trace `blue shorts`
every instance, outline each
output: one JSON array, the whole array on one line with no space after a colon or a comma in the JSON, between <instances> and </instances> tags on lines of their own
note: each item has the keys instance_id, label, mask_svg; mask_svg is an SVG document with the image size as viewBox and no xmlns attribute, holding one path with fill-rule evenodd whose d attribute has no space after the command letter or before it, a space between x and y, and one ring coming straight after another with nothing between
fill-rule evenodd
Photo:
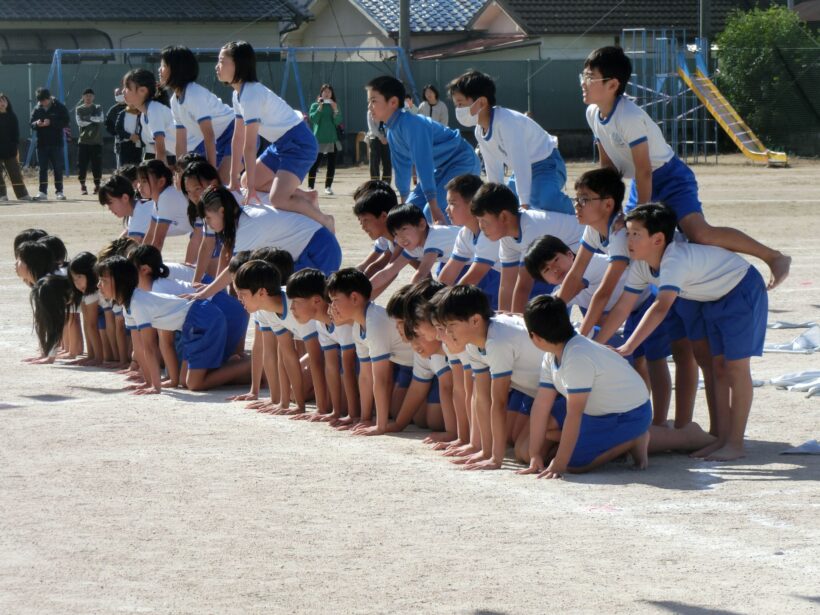
<instances>
[{"instance_id":1,"label":"blue shorts","mask_svg":"<svg viewBox=\"0 0 820 615\"><path fill-rule=\"evenodd\" d=\"M394 364L393 369L393 378L394 386L400 388L408 388L413 378L413 370L412 366L403 366L405 365Z\"/></svg>"},{"instance_id":2,"label":"blue shorts","mask_svg":"<svg viewBox=\"0 0 820 615\"><path fill-rule=\"evenodd\" d=\"M294 261L294 272L309 268L314 268L318 269L328 276L337 271L341 265L342 257L342 252L336 236L325 227L321 227L314 234L304 249Z\"/></svg>"},{"instance_id":3,"label":"blue shorts","mask_svg":"<svg viewBox=\"0 0 820 615\"><path fill-rule=\"evenodd\" d=\"M594 416L583 413L577 443L568 464L569 468L580 468L586 466L604 453L621 444L639 437L648 430L652 419L652 410L651 403L648 399L644 404L632 410L625 412ZM552 410L552 415L563 429L566 416L566 407L555 404Z\"/></svg>"},{"instance_id":4,"label":"blue shorts","mask_svg":"<svg viewBox=\"0 0 820 615\"><path fill-rule=\"evenodd\" d=\"M656 328L638 347L632 354L633 358L645 357L647 361L663 360L671 354L670 342L683 336L683 334L670 339L670 322L677 319L673 306L669 311L666 318ZM623 337L628 340L637 327L646 312L655 300L655 295L650 295L642 304L630 313L625 322Z\"/></svg>"},{"instance_id":5,"label":"blue shorts","mask_svg":"<svg viewBox=\"0 0 820 615\"><path fill-rule=\"evenodd\" d=\"M698 196L698 188L695 176L691 169L677 157L673 158L661 167L652 172L652 202L660 202L672 209L676 215L678 223L689 214L703 212L701 203ZM624 209L628 212L635 208L638 202L637 185L633 179L631 186L628 202Z\"/></svg>"},{"instance_id":6,"label":"blue shorts","mask_svg":"<svg viewBox=\"0 0 820 615\"><path fill-rule=\"evenodd\" d=\"M449 225L450 222L446 212L446 184L452 179L463 174L469 174L480 175L481 169L481 164L474 150L467 142L462 140L461 146L457 156L443 167L435 169L434 176L436 187L436 197L439 208L443 213L446 221ZM423 210L428 223L433 224L432 215L420 182L411 192L405 202L416 206Z\"/></svg>"},{"instance_id":7,"label":"blue shorts","mask_svg":"<svg viewBox=\"0 0 820 615\"><path fill-rule=\"evenodd\" d=\"M97 322L97 330L106 330L105 312L104 308L98 305Z\"/></svg>"},{"instance_id":8,"label":"blue shorts","mask_svg":"<svg viewBox=\"0 0 820 615\"><path fill-rule=\"evenodd\" d=\"M683 298L679 296L675 301L666 320L667 324L667 331L670 341L674 341L685 338L691 341L698 341L707 337L706 327L702 313L703 303Z\"/></svg>"},{"instance_id":9,"label":"blue shorts","mask_svg":"<svg viewBox=\"0 0 820 615\"><path fill-rule=\"evenodd\" d=\"M211 256L212 259L220 256L223 243L222 239L218 236L214 236L215 238L214 247Z\"/></svg>"},{"instance_id":10,"label":"blue shorts","mask_svg":"<svg viewBox=\"0 0 820 615\"><path fill-rule=\"evenodd\" d=\"M491 309L496 310L498 306L498 298L500 286L500 273L496 270L491 268L479 282L477 286L481 289L488 298Z\"/></svg>"},{"instance_id":11,"label":"blue shorts","mask_svg":"<svg viewBox=\"0 0 820 615\"><path fill-rule=\"evenodd\" d=\"M289 172L296 176L301 182L315 162L318 154L318 144L314 135L305 122L301 122L288 131L268 147L260 156L258 161L276 173L282 170Z\"/></svg>"},{"instance_id":12,"label":"blue shorts","mask_svg":"<svg viewBox=\"0 0 820 615\"><path fill-rule=\"evenodd\" d=\"M223 362L233 355L239 345L240 341L244 341L248 329L249 315L240 301L228 293L227 291L223 290L211 297L212 303L218 307L224 315L226 323L226 335Z\"/></svg>"},{"instance_id":13,"label":"blue shorts","mask_svg":"<svg viewBox=\"0 0 820 615\"><path fill-rule=\"evenodd\" d=\"M571 199L563 190L567 180L567 173L565 163L559 151L556 147L550 156L532 165L532 178L530 203L526 204L531 208L546 211L551 211L566 214L575 215ZM508 187L517 194L515 177L514 173L507 182Z\"/></svg>"},{"instance_id":14,"label":"blue shorts","mask_svg":"<svg viewBox=\"0 0 820 615\"><path fill-rule=\"evenodd\" d=\"M542 280L534 280L533 286L529 296L530 300L531 299L538 296L551 294L556 287L555 285L547 283ZM520 267L524 267L523 262Z\"/></svg>"},{"instance_id":15,"label":"blue shorts","mask_svg":"<svg viewBox=\"0 0 820 615\"><path fill-rule=\"evenodd\" d=\"M231 156L232 148L232 140L234 132L235 121L231 120L230 124L225 129L222 133L216 140L216 152L217 158L216 165L218 168L224 157ZM204 140L194 149L194 153L206 156Z\"/></svg>"},{"instance_id":16,"label":"blue shorts","mask_svg":"<svg viewBox=\"0 0 820 615\"><path fill-rule=\"evenodd\" d=\"M434 377L430 384L430 388L426 400L428 404L440 404L440 394L439 381L438 377Z\"/></svg>"},{"instance_id":17,"label":"blue shorts","mask_svg":"<svg viewBox=\"0 0 820 615\"><path fill-rule=\"evenodd\" d=\"M188 361L188 369L214 369L219 367L223 364L226 344L227 328L225 316L212 300L195 300L191 306L185 319L180 335L176 336L176 350L180 361Z\"/></svg>"},{"instance_id":18,"label":"blue shorts","mask_svg":"<svg viewBox=\"0 0 820 615\"><path fill-rule=\"evenodd\" d=\"M724 356L726 360L737 360L762 355L768 312L768 299L765 284L761 275L755 267L750 266L745 276L729 293L719 300L703 303L702 308L711 354L715 356Z\"/></svg>"},{"instance_id":19,"label":"blue shorts","mask_svg":"<svg viewBox=\"0 0 820 615\"><path fill-rule=\"evenodd\" d=\"M507 408L508 410L522 414L526 416L530 416L531 410L534 400L534 398L526 394L515 389L511 388L509 392L507 403Z\"/></svg>"}]
</instances>

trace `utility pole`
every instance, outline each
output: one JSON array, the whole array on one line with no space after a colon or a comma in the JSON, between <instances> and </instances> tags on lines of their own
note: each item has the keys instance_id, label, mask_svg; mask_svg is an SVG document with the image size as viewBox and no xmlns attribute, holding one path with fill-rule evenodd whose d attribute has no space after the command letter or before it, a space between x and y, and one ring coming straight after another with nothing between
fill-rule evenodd
<instances>
[{"instance_id":1,"label":"utility pole","mask_svg":"<svg viewBox=\"0 0 820 615\"><path fill-rule=\"evenodd\" d=\"M410 58L410 0L399 0L400 17L399 22L399 46L402 50L409 66ZM405 75L405 81L409 83L409 75Z\"/></svg>"},{"instance_id":2,"label":"utility pole","mask_svg":"<svg viewBox=\"0 0 820 615\"><path fill-rule=\"evenodd\" d=\"M711 0L699 0L699 37L701 40L706 42L703 52L707 67L709 66L711 37Z\"/></svg>"}]
</instances>

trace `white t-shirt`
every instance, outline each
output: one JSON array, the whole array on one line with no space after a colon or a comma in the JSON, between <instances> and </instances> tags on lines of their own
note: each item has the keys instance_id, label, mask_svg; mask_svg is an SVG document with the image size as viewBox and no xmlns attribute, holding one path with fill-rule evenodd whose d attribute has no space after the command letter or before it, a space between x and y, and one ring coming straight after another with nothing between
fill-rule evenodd
<instances>
[{"instance_id":1,"label":"white t-shirt","mask_svg":"<svg viewBox=\"0 0 820 615\"><path fill-rule=\"evenodd\" d=\"M602 119L597 105L589 105L586 112L587 121L593 132L596 141L600 143L617 170L627 179L635 179L635 169L632 153L632 148L644 142L648 142L651 167L653 171L661 167L674 157L674 152L666 142L659 127L649 115L630 99L621 95L616 100L613 109L608 118Z\"/></svg>"},{"instance_id":2,"label":"white t-shirt","mask_svg":"<svg viewBox=\"0 0 820 615\"><path fill-rule=\"evenodd\" d=\"M90 305L94 303L99 303L101 297L98 291L85 295L83 295L81 300L84 305Z\"/></svg>"},{"instance_id":3,"label":"white t-shirt","mask_svg":"<svg viewBox=\"0 0 820 615\"><path fill-rule=\"evenodd\" d=\"M584 310L588 309L594 294L600 286L602 282L609 265L609 262L606 257L600 254L593 254L583 275L582 279L583 287L580 292L567 303L568 306L576 305ZM622 293L625 285L626 275L621 275L603 311L607 312L612 309ZM557 295L560 289L560 286L553 291L552 295Z\"/></svg>"},{"instance_id":4,"label":"white t-shirt","mask_svg":"<svg viewBox=\"0 0 820 615\"><path fill-rule=\"evenodd\" d=\"M305 340L309 339L317 335L315 321L312 320L304 324L300 324L293 315L290 308L291 304L291 300L287 297L286 288L282 285L280 293L283 309L281 314L273 311L259 310L254 314L256 321L263 330L271 330L278 336L288 332L292 333L296 339Z\"/></svg>"},{"instance_id":5,"label":"white t-shirt","mask_svg":"<svg viewBox=\"0 0 820 615\"><path fill-rule=\"evenodd\" d=\"M215 139L219 138L234 118L234 114L231 108L220 100L216 95L196 82L188 83L181 100L175 92L171 98L171 109L175 128L186 128L187 143L186 147L188 152L195 150L204 139L200 126L200 122L211 119Z\"/></svg>"},{"instance_id":6,"label":"white t-shirt","mask_svg":"<svg viewBox=\"0 0 820 615\"><path fill-rule=\"evenodd\" d=\"M128 218L127 229L127 235L130 237L144 238L148 231L153 217L155 205L153 201L149 200L137 200L134 204L133 214Z\"/></svg>"},{"instance_id":7,"label":"white t-shirt","mask_svg":"<svg viewBox=\"0 0 820 615\"><path fill-rule=\"evenodd\" d=\"M235 116L242 119L245 124L259 123L259 135L273 144L281 137L290 129L304 121L301 113L293 109L282 99L269 89L259 82L245 82L239 92L234 91L232 100Z\"/></svg>"},{"instance_id":8,"label":"white t-shirt","mask_svg":"<svg viewBox=\"0 0 820 615\"><path fill-rule=\"evenodd\" d=\"M656 285L659 291L672 290L677 292L681 298L703 302L715 301L725 296L742 280L751 264L735 253L719 247L674 241L668 245L661 260L660 271L654 274L646 261L632 260L627 273L625 291L639 293L650 285Z\"/></svg>"},{"instance_id":9,"label":"white t-shirt","mask_svg":"<svg viewBox=\"0 0 820 615\"><path fill-rule=\"evenodd\" d=\"M181 330L189 310L193 302L176 296L150 291L146 291L136 288L131 299L130 308L126 310L126 325L138 330L150 327L160 330L176 331Z\"/></svg>"},{"instance_id":10,"label":"white t-shirt","mask_svg":"<svg viewBox=\"0 0 820 615\"><path fill-rule=\"evenodd\" d=\"M149 101L146 105L146 111L140 115L141 133L141 139L145 143L147 151L155 154L155 140L157 136L164 136L165 140L165 148L167 156L175 156L176 138L176 130L170 108L157 101Z\"/></svg>"},{"instance_id":11,"label":"white t-shirt","mask_svg":"<svg viewBox=\"0 0 820 615\"><path fill-rule=\"evenodd\" d=\"M169 276L165 278L158 278L153 281L151 291L153 292L178 296L184 294L189 294L195 292L191 283L175 279Z\"/></svg>"},{"instance_id":12,"label":"white t-shirt","mask_svg":"<svg viewBox=\"0 0 820 615\"><path fill-rule=\"evenodd\" d=\"M352 325L353 338L360 361L377 361L387 359L402 366L413 366L413 352L409 344L401 339L393 319L388 316L385 308L370 301L366 309L364 330L357 322Z\"/></svg>"},{"instance_id":13,"label":"white t-shirt","mask_svg":"<svg viewBox=\"0 0 820 615\"><path fill-rule=\"evenodd\" d=\"M169 270L169 278L181 282L192 284L195 272L194 268L182 263L165 262L164 263Z\"/></svg>"},{"instance_id":14,"label":"white t-shirt","mask_svg":"<svg viewBox=\"0 0 820 615\"><path fill-rule=\"evenodd\" d=\"M393 241L384 237L380 237L374 242L374 246L373 248L374 252L381 254L381 253L388 252L392 253L395 247L395 245Z\"/></svg>"},{"instance_id":15,"label":"white t-shirt","mask_svg":"<svg viewBox=\"0 0 820 615\"><path fill-rule=\"evenodd\" d=\"M242 206L242 212L237 221L236 237L233 253L267 247L276 247L288 252L297 260L313 236L321 227L318 223L300 214L276 209L265 205Z\"/></svg>"},{"instance_id":16,"label":"white t-shirt","mask_svg":"<svg viewBox=\"0 0 820 615\"><path fill-rule=\"evenodd\" d=\"M581 245L594 254L601 254L606 256L609 261L623 260L627 262L630 261L627 240L627 229L624 227L615 232L611 231L616 217L613 217L610 222L607 237L605 238L591 226L585 226L581 242Z\"/></svg>"},{"instance_id":17,"label":"white t-shirt","mask_svg":"<svg viewBox=\"0 0 820 615\"><path fill-rule=\"evenodd\" d=\"M492 380L510 376L512 388L532 397L536 395L539 383L540 369L543 353L535 347L530 338L522 316L500 314L490 318L485 348L481 349L469 343L466 347L474 373L480 373L489 369Z\"/></svg>"},{"instance_id":18,"label":"white t-shirt","mask_svg":"<svg viewBox=\"0 0 820 615\"><path fill-rule=\"evenodd\" d=\"M431 253L436 253L436 262L446 262L449 258L456 240L460 227L443 225L431 225L428 229L428 233L425 242L423 246L419 246L411 250L404 249L401 254L406 258L412 260L421 260L422 256Z\"/></svg>"},{"instance_id":19,"label":"white t-shirt","mask_svg":"<svg viewBox=\"0 0 820 615\"><path fill-rule=\"evenodd\" d=\"M342 325L336 325L332 323L328 325L319 321L314 321L320 345L323 350L327 350L337 346L343 351L355 348L353 337L352 325L348 324Z\"/></svg>"},{"instance_id":20,"label":"white t-shirt","mask_svg":"<svg viewBox=\"0 0 820 615\"><path fill-rule=\"evenodd\" d=\"M460 228L450 257L454 260L467 264L473 262L490 265L494 269L500 271L501 267L499 259L499 242L489 240L480 230L476 236L469 227L464 226Z\"/></svg>"},{"instance_id":21,"label":"white t-shirt","mask_svg":"<svg viewBox=\"0 0 820 615\"><path fill-rule=\"evenodd\" d=\"M423 382L431 382L434 377L439 377L447 372L451 369L445 355L441 354L433 354L430 358L426 358L414 352L413 357L413 379Z\"/></svg>"},{"instance_id":22,"label":"white t-shirt","mask_svg":"<svg viewBox=\"0 0 820 615\"><path fill-rule=\"evenodd\" d=\"M193 231L187 216L188 201L184 194L173 186L167 186L160 194L153 213L153 219L157 224L164 223L169 224L167 236L174 236L187 235Z\"/></svg>"},{"instance_id":23,"label":"white t-shirt","mask_svg":"<svg viewBox=\"0 0 820 615\"><path fill-rule=\"evenodd\" d=\"M475 126L475 136L484 161L488 182L503 183L505 166L515 174L516 191L522 204L531 204L532 165L549 157L557 146L557 139L544 130L537 122L523 114L513 110L497 106L492 109L490 128L485 135L482 126Z\"/></svg>"},{"instance_id":24,"label":"white t-shirt","mask_svg":"<svg viewBox=\"0 0 820 615\"><path fill-rule=\"evenodd\" d=\"M523 260L527 250L534 241L546 235L552 235L563 241L573 252L577 253L584 227L579 225L574 215L536 210L520 210L519 231L517 237L504 237L499 240L499 258L503 267L516 266L523 266Z\"/></svg>"},{"instance_id":25,"label":"white t-shirt","mask_svg":"<svg viewBox=\"0 0 820 615\"><path fill-rule=\"evenodd\" d=\"M649 400L649 393L643 380L627 361L613 350L580 335L574 335L565 345L560 365L556 363L555 358L551 353L545 353L542 362L539 387L556 389L563 396L580 393L590 393L583 413L595 416L631 411Z\"/></svg>"}]
</instances>

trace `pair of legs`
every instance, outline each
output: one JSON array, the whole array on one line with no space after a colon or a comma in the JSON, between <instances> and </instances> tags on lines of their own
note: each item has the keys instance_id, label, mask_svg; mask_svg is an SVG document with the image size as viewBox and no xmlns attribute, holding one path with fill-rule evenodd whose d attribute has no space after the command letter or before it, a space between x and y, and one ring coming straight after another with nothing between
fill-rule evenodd
<instances>
[{"instance_id":1,"label":"pair of legs","mask_svg":"<svg viewBox=\"0 0 820 615\"><path fill-rule=\"evenodd\" d=\"M302 180L296 175L289 171L282 169L275 172L259 160L257 160L256 175L256 191L268 191L271 204L277 208L302 214L314 220L335 233L335 221L332 215L324 214L319 208L318 195L315 190L305 191L299 188Z\"/></svg>"},{"instance_id":2,"label":"pair of legs","mask_svg":"<svg viewBox=\"0 0 820 615\"><path fill-rule=\"evenodd\" d=\"M386 139L384 143L378 138L368 139L369 159L369 166L370 178L373 180L380 180L389 184L392 179L392 161L390 157L390 151Z\"/></svg>"},{"instance_id":3,"label":"pair of legs","mask_svg":"<svg viewBox=\"0 0 820 615\"><path fill-rule=\"evenodd\" d=\"M22 174L19 162L16 156L11 158L0 159L0 199L7 198L7 188L3 176L3 170L7 174L16 198L20 200L27 200L29 196Z\"/></svg>"},{"instance_id":4,"label":"pair of legs","mask_svg":"<svg viewBox=\"0 0 820 615\"><path fill-rule=\"evenodd\" d=\"M251 363L249 357L236 360L230 360L217 369L189 368L187 361L183 361L180 376L180 383L184 383L186 388L192 391L202 391L229 384L246 384L250 382L251 376Z\"/></svg>"},{"instance_id":5,"label":"pair of legs","mask_svg":"<svg viewBox=\"0 0 820 615\"><path fill-rule=\"evenodd\" d=\"M308 174L308 186L310 190L314 189L317 173L323 157L327 157L327 170L325 184L326 190L329 190L332 186L335 177L336 163L336 151L325 153L319 153L314 164L311 168Z\"/></svg>"},{"instance_id":6,"label":"pair of legs","mask_svg":"<svg viewBox=\"0 0 820 615\"><path fill-rule=\"evenodd\" d=\"M51 146L46 145L37 147L39 170L39 191L44 194L47 194L48 180L48 172L49 166L53 169L55 190L58 194L63 192L63 147L59 145Z\"/></svg>"},{"instance_id":7,"label":"pair of legs","mask_svg":"<svg viewBox=\"0 0 820 615\"><path fill-rule=\"evenodd\" d=\"M83 194L87 194L86 185L87 171L90 163L96 195L100 186L102 171L102 144L78 144L78 179L80 183Z\"/></svg>"}]
</instances>

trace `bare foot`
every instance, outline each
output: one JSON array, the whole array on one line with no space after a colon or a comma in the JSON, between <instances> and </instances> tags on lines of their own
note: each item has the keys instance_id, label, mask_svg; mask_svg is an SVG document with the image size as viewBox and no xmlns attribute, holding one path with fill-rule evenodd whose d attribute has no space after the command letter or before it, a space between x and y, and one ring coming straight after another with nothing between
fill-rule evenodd
<instances>
[{"instance_id":1,"label":"bare foot","mask_svg":"<svg viewBox=\"0 0 820 615\"><path fill-rule=\"evenodd\" d=\"M792 258L781 253L779 256L774 259L770 265L771 275L767 288L768 290L772 290L785 280L789 274Z\"/></svg>"},{"instance_id":2,"label":"bare foot","mask_svg":"<svg viewBox=\"0 0 820 615\"><path fill-rule=\"evenodd\" d=\"M325 227L332 233L335 234L335 220L334 216L327 214L322 214L320 223Z\"/></svg>"},{"instance_id":3,"label":"bare foot","mask_svg":"<svg viewBox=\"0 0 820 615\"><path fill-rule=\"evenodd\" d=\"M745 457L745 452L742 445L727 444L706 457L706 460L711 461L729 461L739 459Z\"/></svg>"},{"instance_id":4,"label":"bare foot","mask_svg":"<svg viewBox=\"0 0 820 615\"><path fill-rule=\"evenodd\" d=\"M692 422L679 429L681 432L686 434L688 443L687 450L694 450L698 451L715 443L717 439L715 436L703 430L699 424Z\"/></svg>"},{"instance_id":5,"label":"bare foot","mask_svg":"<svg viewBox=\"0 0 820 615\"><path fill-rule=\"evenodd\" d=\"M716 439L713 443L698 450L690 454L690 457L697 458L706 458L714 452L724 446L725 444Z\"/></svg>"},{"instance_id":6,"label":"bare foot","mask_svg":"<svg viewBox=\"0 0 820 615\"><path fill-rule=\"evenodd\" d=\"M629 450L629 454L632 458L634 464L632 469L637 470L645 470L648 466L648 456L649 432L647 431L636 439L634 446Z\"/></svg>"}]
</instances>

